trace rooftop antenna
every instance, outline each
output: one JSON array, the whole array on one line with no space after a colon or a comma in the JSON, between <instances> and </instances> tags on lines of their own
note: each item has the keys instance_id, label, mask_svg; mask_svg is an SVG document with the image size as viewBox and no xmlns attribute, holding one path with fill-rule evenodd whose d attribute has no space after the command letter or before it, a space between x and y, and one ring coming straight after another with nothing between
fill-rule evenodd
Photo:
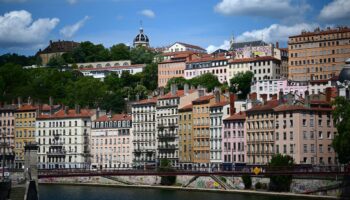
<instances>
[{"instance_id":1,"label":"rooftop antenna","mask_svg":"<svg viewBox=\"0 0 350 200\"><path fill-rule=\"evenodd\" d=\"M143 32L143 23L141 19L140 22L140 32Z\"/></svg>"}]
</instances>

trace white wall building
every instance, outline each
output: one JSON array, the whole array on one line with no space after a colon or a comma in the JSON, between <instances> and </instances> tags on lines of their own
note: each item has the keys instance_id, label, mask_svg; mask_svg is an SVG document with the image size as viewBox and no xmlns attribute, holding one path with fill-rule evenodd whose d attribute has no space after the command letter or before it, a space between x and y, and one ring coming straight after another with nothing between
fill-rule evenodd
<instances>
[{"instance_id":1,"label":"white wall building","mask_svg":"<svg viewBox=\"0 0 350 200\"><path fill-rule=\"evenodd\" d=\"M79 69L80 68L107 68L114 67L125 66L129 66L131 65L131 61L129 60L119 60L115 61L108 61L94 62L80 63L76 63Z\"/></svg>"},{"instance_id":2,"label":"white wall building","mask_svg":"<svg viewBox=\"0 0 350 200\"><path fill-rule=\"evenodd\" d=\"M75 110L66 108L51 114L43 114L38 116L36 122L36 141L39 145L38 154L38 169L71 168L90 168L90 148L89 144L91 125L91 120L95 118L95 113L93 110L83 109L81 111L78 105Z\"/></svg>"},{"instance_id":3,"label":"white wall building","mask_svg":"<svg viewBox=\"0 0 350 200\"><path fill-rule=\"evenodd\" d=\"M174 52L187 51L191 51L201 53L206 53L206 50L201 47L195 45L183 43L184 42L175 42L175 43L168 47L166 51L164 51L165 53L168 52Z\"/></svg>"}]
</instances>

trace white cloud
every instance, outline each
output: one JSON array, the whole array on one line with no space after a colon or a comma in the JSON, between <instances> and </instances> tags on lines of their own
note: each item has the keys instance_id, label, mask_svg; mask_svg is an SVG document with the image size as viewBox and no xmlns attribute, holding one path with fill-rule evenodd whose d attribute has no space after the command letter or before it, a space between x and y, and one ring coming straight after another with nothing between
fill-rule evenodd
<instances>
[{"instance_id":1,"label":"white cloud","mask_svg":"<svg viewBox=\"0 0 350 200\"><path fill-rule=\"evenodd\" d=\"M319 15L319 19L323 21L327 21L344 20L350 20L350 1L348 0L335 0L324 6Z\"/></svg>"},{"instance_id":2,"label":"white cloud","mask_svg":"<svg viewBox=\"0 0 350 200\"><path fill-rule=\"evenodd\" d=\"M223 42L224 43L218 46L213 45L209 45L206 49L208 53L211 53L218 49L223 49L228 50L230 47L230 41L226 40Z\"/></svg>"},{"instance_id":3,"label":"white cloud","mask_svg":"<svg viewBox=\"0 0 350 200\"><path fill-rule=\"evenodd\" d=\"M86 16L84 18L80 20L76 23L72 25L69 25L64 27L60 30L60 34L67 38L70 38L75 35L75 34L79 29L83 27L85 23L89 18L90 17Z\"/></svg>"},{"instance_id":4,"label":"white cloud","mask_svg":"<svg viewBox=\"0 0 350 200\"><path fill-rule=\"evenodd\" d=\"M155 15L154 11L153 11L149 9L144 9L146 10L142 10L140 13L140 14L145 16L149 18L154 18L155 16Z\"/></svg>"},{"instance_id":5,"label":"white cloud","mask_svg":"<svg viewBox=\"0 0 350 200\"><path fill-rule=\"evenodd\" d=\"M307 31L311 31L320 26L317 24L299 23L301 24L297 24L290 26L289 26L278 24L273 24L266 28L249 31L247 31L236 37L235 41L242 42L247 41L258 40L262 40L262 39L266 42L272 43L278 41L288 41L288 37L293 35L297 35L301 33L303 30Z\"/></svg>"},{"instance_id":6,"label":"white cloud","mask_svg":"<svg viewBox=\"0 0 350 200\"><path fill-rule=\"evenodd\" d=\"M292 3L292 0L223 0L214 7L215 11L225 15L235 15L254 16L258 16L271 17L280 18L280 17L284 18L294 14L300 14L311 8L310 6L304 2L302 2L298 5Z\"/></svg>"},{"instance_id":7,"label":"white cloud","mask_svg":"<svg viewBox=\"0 0 350 200\"><path fill-rule=\"evenodd\" d=\"M24 47L40 45L46 39L49 34L56 26L59 22L59 18L51 18L53 19L45 18L40 18L33 22L32 16L30 12L23 10L18 11L13 11L3 14L5 15L0 15L0 46L7 48L10 47Z\"/></svg>"},{"instance_id":8,"label":"white cloud","mask_svg":"<svg viewBox=\"0 0 350 200\"><path fill-rule=\"evenodd\" d=\"M77 3L79 1L77 0L67 0L68 3L72 5Z\"/></svg>"}]
</instances>

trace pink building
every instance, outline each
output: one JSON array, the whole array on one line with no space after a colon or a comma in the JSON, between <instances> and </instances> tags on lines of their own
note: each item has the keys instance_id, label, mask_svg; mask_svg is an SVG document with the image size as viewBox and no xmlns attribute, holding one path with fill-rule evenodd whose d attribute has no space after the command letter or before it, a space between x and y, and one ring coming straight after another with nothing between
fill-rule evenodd
<instances>
[{"instance_id":1,"label":"pink building","mask_svg":"<svg viewBox=\"0 0 350 200\"><path fill-rule=\"evenodd\" d=\"M117 114L112 116L105 115L97 119L92 123L91 136L91 144L92 162L91 164L92 168L127 168L131 167L132 161L131 129L131 116L124 114Z\"/></svg>"},{"instance_id":2,"label":"pink building","mask_svg":"<svg viewBox=\"0 0 350 200\"><path fill-rule=\"evenodd\" d=\"M3 141L3 134L5 134L5 144L6 142L7 146L5 149L6 161L5 166L10 167L14 164L13 149L15 147L14 138L14 121L15 117L14 113L17 108L15 105L3 105L5 106L0 106L0 136L1 144ZM3 152L1 149L0 155L2 156ZM0 163L1 168L2 167L2 163Z\"/></svg>"},{"instance_id":3,"label":"pink building","mask_svg":"<svg viewBox=\"0 0 350 200\"><path fill-rule=\"evenodd\" d=\"M231 164L242 163L246 162L246 122L245 124L246 116L245 112L241 112L233 115L223 120L223 128L222 151L222 160L224 165Z\"/></svg>"}]
</instances>

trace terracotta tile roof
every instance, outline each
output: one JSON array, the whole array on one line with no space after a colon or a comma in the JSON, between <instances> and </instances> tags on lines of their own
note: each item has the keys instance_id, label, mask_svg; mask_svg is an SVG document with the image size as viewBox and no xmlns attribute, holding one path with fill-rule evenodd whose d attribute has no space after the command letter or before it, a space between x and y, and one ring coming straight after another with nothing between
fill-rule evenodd
<instances>
[{"instance_id":1,"label":"terracotta tile roof","mask_svg":"<svg viewBox=\"0 0 350 200\"><path fill-rule=\"evenodd\" d=\"M8 105L4 105L0 106L0 111L5 111L12 110L13 111L17 109L17 105L13 104L6 104Z\"/></svg>"},{"instance_id":2,"label":"terracotta tile roof","mask_svg":"<svg viewBox=\"0 0 350 200\"><path fill-rule=\"evenodd\" d=\"M176 52L168 52L162 53L162 56L173 56L181 54L189 54L187 55L196 54L202 54L194 51L178 51Z\"/></svg>"},{"instance_id":3,"label":"terracotta tile roof","mask_svg":"<svg viewBox=\"0 0 350 200\"><path fill-rule=\"evenodd\" d=\"M187 63L194 63L201 62L216 61L222 61L220 60L225 61L223 60L227 61L228 60L225 56L215 57L211 56L207 56L205 57L200 57L196 59L194 59L190 61L186 62Z\"/></svg>"},{"instance_id":4,"label":"terracotta tile roof","mask_svg":"<svg viewBox=\"0 0 350 200\"><path fill-rule=\"evenodd\" d=\"M226 121L241 120L245 120L246 118L246 113L244 112L239 112L241 113L237 113L233 115L232 115L229 117L223 120Z\"/></svg>"},{"instance_id":5,"label":"terracotta tile roof","mask_svg":"<svg viewBox=\"0 0 350 200\"><path fill-rule=\"evenodd\" d=\"M244 63L258 61L267 61L272 60L279 61L279 60L271 56L264 56L262 57L246 58L238 59L234 59L229 61L229 63Z\"/></svg>"},{"instance_id":6,"label":"terracotta tile roof","mask_svg":"<svg viewBox=\"0 0 350 200\"><path fill-rule=\"evenodd\" d=\"M168 60L160 62L159 64L174 63L181 63L181 62L185 63L186 61L186 59L181 59L177 60Z\"/></svg>"},{"instance_id":7,"label":"terracotta tile roof","mask_svg":"<svg viewBox=\"0 0 350 200\"><path fill-rule=\"evenodd\" d=\"M169 92L166 94L162 96L158 97L158 100L167 99L175 98L184 96L185 94L184 95L184 90L177 90L176 94L174 95L173 96L171 92ZM192 93L196 90L189 90L188 94L189 93Z\"/></svg>"},{"instance_id":8,"label":"terracotta tile roof","mask_svg":"<svg viewBox=\"0 0 350 200\"><path fill-rule=\"evenodd\" d=\"M189 104L181 108L179 108L179 110L180 112L191 111L193 107L193 105L191 104Z\"/></svg>"},{"instance_id":9,"label":"terracotta tile roof","mask_svg":"<svg viewBox=\"0 0 350 200\"><path fill-rule=\"evenodd\" d=\"M220 102L212 104L210 107L221 107L229 104L229 102L225 101L220 101Z\"/></svg>"},{"instance_id":10,"label":"terracotta tile roof","mask_svg":"<svg viewBox=\"0 0 350 200\"><path fill-rule=\"evenodd\" d=\"M280 105L274 108L273 110L277 112L290 111L304 110L308 110L308 108L303 105L294 105L282 104L284 105Z\"/></svg>"},{"instance_id":11,"label":"terracotta tile roof","mask_svg":"<svg viewBox=\"0 0 350 200\"><path fill-rule=\"evenodd\" d=\"M37 106L27 104L23 104L16 110L20 112L25 111L32 111L37 109L39 107Z\"/></svg>"},{"instance_id":12,"label":"terracotta tile roof","mask_svg":"<svg viewBox=\"0 0 350 200\"><path fill-rule=\"evenodd\" d=\"M273 109L274 108L278 106L279 102L278 100L269 100L271 101L267 101L267 103L263 105L257 105L250 109L245 112L263 111L272 111Z\"/></svg>"},{"instance_id":13,"label":"terracotta tile roof","mask_svg":"<svg viewBox=\"0 0 350 200\"><path fill-rule=\"evenodd\" d=\"M148 104L156 104L157 102L157 97L152 97L151 99L147 99L149 98L141 100L137 102L133 103L133 105L137 105Z\"/></svg>"},{"instance_id":14,"label":"terracotta tile roof","mask_svg":"<svg viewBox=\"0 0 350 200\"><path fill-rule=\"evenodd\" d=\"M136 65L120 66L107 67L97 68L79 68L80 71L102 71L109 70L122 69L126 69L143 68L147 66L144 64L134 64Z\"/></svg>"},{"instance_id":15,"label":"terracotta tile roof","mask_svg":"<svg viewBox=\"0 0 350 200\"><path fill-rule=\"evenodd\" d=\"M68 112L66 115L64 109L61 109L55 113L51 115L48 114L40 115L36 118L39 119L56 119L73 118L88 118L94 115L96 113L89 109L81 109L79 114L76 113L75 109L72 109L68 110Z\"/></svg>"},{"instance_id":16,"label":"terracotta tile roof","mask_svg":"<svg viewBox=\"0 0 350 200\"><path fill-rule=\"evenodd\" d=\"M178 43L188 48L190 48L202 50L207 51L205 49L196 45L189 44L181 42L175 42Z\"/></svg>"},{"instance_id":17,"label":"terracotta tile roof","mask_svg":"<svg viewBox=\"0 0 350 200\"><path fill-rule=\"evenodd\" d=\"M95 120L95 122L108 121L130 121L132 119L131 115L125 114L117 114L113 115L110 119L110 117L106 115L102 116Z\"/></svg>"},{"instance_id":18,"label":"terracotta tile roof","mask_svg":"<svg viewBox=\"0 0 350 200\"><path fill-rule=\"evenodd\" d=\"M289 38L304 37L309 36L324 35L336 33L343 33L350 32L350 28L349 27L345 27L343 28L339 28L327 30L323 30L316 32L307 32L299 34L300 35L289 36Z\"/></svg>"},{"instance_id":19,"label":"terracotta tile roof","mask_svg":"<svg viewBox=\"0 0 350 200\"><path fill-rule=\"evenodd\" d=\"M192 103L201 103L209 100L215 97L213 96L215 95L206 95L201 97L200 97L192 101Z\"/></svg>"},{"instance_id":20,"label":"terracotta tile roof","mask_svg":"<svg viewBox=\"0 0 350 200\"><path fill-rule=\"evenodd\" d=\"M38 52L39 54L48 53L64 52L68 52L73 51L73 49L79 46L79 43L72 41L59 41L61 40L53 42L51 40L49 45L43 50Z\"/></svg>"},{"instance_id":21,"label":"terracotta tile roof","mask_svg":"<svg viewBox=\"0 0 350 200\"><path fill-rule=\"evenodd\" d=\"M50 106L47 104L43 104L40 109L43 111L49 111L50 110ZM53 105L53 109L58 109L60 106L61 105Z\"/></svg>"}]
</instances>

